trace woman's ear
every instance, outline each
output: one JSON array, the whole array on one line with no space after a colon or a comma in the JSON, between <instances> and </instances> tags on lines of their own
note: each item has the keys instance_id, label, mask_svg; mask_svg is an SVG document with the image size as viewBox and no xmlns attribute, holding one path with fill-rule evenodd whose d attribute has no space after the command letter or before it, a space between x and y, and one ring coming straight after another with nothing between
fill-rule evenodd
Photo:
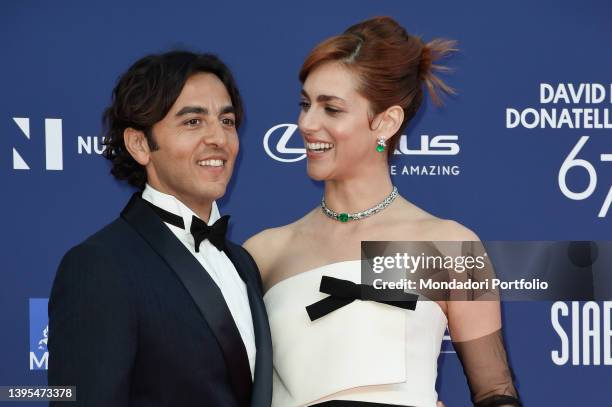
<instances>
[{"instance_id":1,"label":"woman's ear","mask_svg":"<svg viewBox=\"0 0 612 407\"><path fill-rule=\"evenodd\" d=\"M377 138L383 138L387 140L397 133L403 122L404 118L404 111L399 105L395 105L390 107L380 114L380 121L374 131Z\"/></svg>"},{"instance_id":2,"label":"woman's ear","mask_svg":"<svg viewBox=\"0 0 612 407\"><path fill-rule=\"evenodd\" d=\"M125 129L123 135L126 148L130 154L140 165L145 166L149 163L150 157L151 152L145 135L143 131L137 130L130 127Z\"/></svg>"}]
</instances>

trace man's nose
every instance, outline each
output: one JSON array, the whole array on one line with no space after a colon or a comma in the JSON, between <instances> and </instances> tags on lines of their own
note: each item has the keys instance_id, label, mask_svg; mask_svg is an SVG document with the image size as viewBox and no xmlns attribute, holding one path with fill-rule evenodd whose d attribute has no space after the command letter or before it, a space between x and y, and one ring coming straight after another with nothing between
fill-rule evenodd
<instances>
[{"instance_id":1,"label":"man's nose","mask_svg":"<svg viewBox=\"0 0 612 407\"><path fill-rule=\"evenodd\" d=\"M227 142L227 136L224 130L223 125L220 121L213 121L208 127L205 135L204 136L204 142L209 145L213 145L220 148L225 146Z\"/></svg>"}]
</instances>

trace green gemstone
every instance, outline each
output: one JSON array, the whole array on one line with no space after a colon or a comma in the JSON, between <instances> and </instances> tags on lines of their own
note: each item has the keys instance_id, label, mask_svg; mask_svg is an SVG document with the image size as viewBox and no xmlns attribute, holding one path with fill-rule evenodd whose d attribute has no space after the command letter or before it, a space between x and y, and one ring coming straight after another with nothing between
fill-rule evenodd
<instances>
[{"instance_id":1,"label":"green gemstone","mask_svg":"<svg viewBox=\"0 0 612 407\"><path fill-rule=\"evenodd\" d=\"M386 148L382 145L377 145L376 150L376 151L381 152L383 152L385 149Z\"/></svg>"},{"instance_id":2,"label":"green gemstone","mask_svg":"<svg viewBox=\"0 0 612 407\"><path fill-rule=\"evenodd\" d=\"M342 213L338 215L338 220L342 222L347 222L349 219L349 217L347 213Z\"/></svg>"}]
</instances>

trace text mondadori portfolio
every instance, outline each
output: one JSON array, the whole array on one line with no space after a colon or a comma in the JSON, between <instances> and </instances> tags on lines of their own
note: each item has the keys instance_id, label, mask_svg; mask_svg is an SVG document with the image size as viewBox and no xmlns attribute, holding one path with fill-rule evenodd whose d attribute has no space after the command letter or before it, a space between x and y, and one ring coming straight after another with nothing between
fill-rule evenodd
<instances>
[{"instance_id":1,"label":"text mondadori portfolio","mask_svg":"<svg viewBox=\"0 0 612 407\"><path fill-rule=\"evenodd\" d=\"M497 289L508 290L544 290L548 289L548 283L539 279L530 279L532 280L521 279L505 281L495 278L480 280L471 280L473 279L461 280L438 281L431 279L420 279L416 281L404 278L396 281L386 281L380 278L373 281L373 286L375 289L410 290L493 290Z\"/></svg>"}]
</instances>

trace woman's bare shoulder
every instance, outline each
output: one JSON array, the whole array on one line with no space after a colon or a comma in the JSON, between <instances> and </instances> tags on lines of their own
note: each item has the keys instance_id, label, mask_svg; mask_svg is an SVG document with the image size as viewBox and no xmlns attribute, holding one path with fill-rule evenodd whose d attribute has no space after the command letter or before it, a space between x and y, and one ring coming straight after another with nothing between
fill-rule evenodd
<instances>
[{"instance_id":1,"label":"woman's bare shoulder","mask_svg":"<svg viewBox=\"0 0 612 407\"><path fill-rule=\"evenodd\" d=\"M243 247L253 256L258 266L262 271L270 267L266 267L272 262L274 257L282 248L286 243L291 232L291 225L287 225L266 229L256 234L248 239L243 243Z\"/></svg>"},{"instance_id":2,"label":"woman's bare shoulder","mask_svg":"<svg viewBox=\"0 0 612 407\"><path fill-rule=\"evenodd\" d=\"M406 240L414 240L413 237L420 236L418 240L447 241L478 241L479 239L475 233L467 227L456 221L438 217L407 201L404 201L401 221L396 223L408 235Z\"/></svg>"},{"instance_id":3,"label":"woman's bare shoulder","mask_svg":"<svg viewBox=\"0 0 612 407\"><path fill-rule=\"evenodd\" d=\"M454 220L437 218L429 223L429 233L432 237L431 240L448 241L480 241L479 237L471 229Z\"/></svg>"},{"instance_id":4,"label":"woman's bare shoulder","mask_svg":"<svg viewBox=\"0 0 612 407\"><path fill-rule=\"evenodd\" d=\"M266 229L254 235L244 242L243 246L254 258L263 276L270 270L277 261L283 255L295 236L305 225L306 221L310 214L310 213L294 222L283 226Z\"/></svg>"}]
</instances>

